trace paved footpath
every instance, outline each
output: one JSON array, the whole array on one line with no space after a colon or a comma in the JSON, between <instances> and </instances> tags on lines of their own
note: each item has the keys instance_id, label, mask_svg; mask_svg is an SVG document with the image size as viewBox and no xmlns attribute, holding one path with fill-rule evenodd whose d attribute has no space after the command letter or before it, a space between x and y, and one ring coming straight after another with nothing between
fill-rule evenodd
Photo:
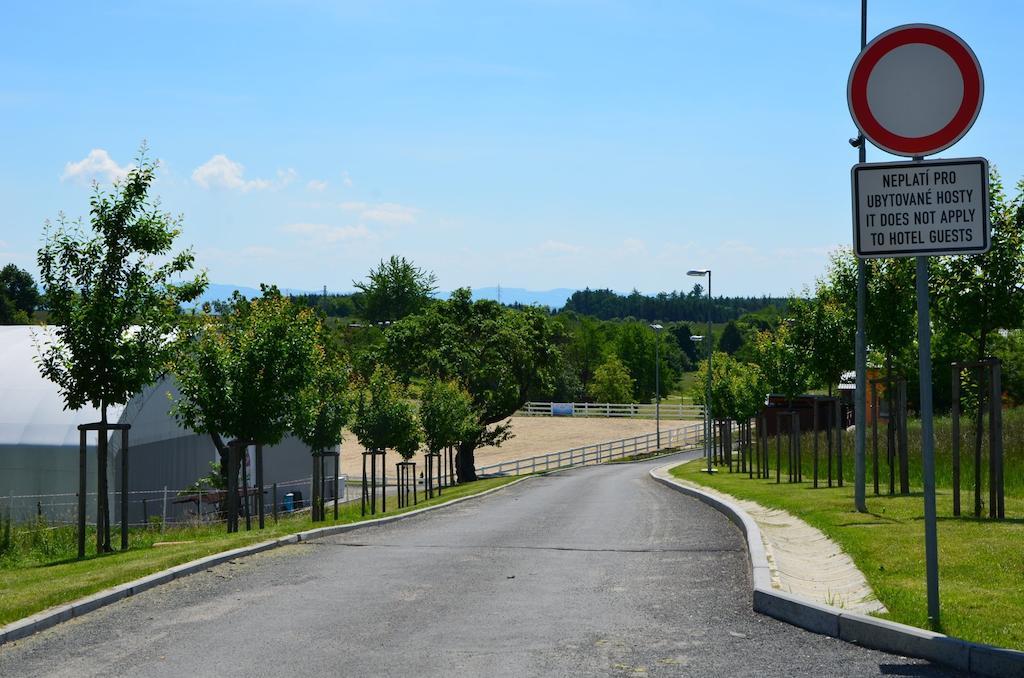
<instances>
[{"instance_id":1,"label":"paved footpath","mask_svg":"<svg viewBox=\"0 0 1024 678\"><path fill-rule=\"evenodd\" d=\"M365 529L249 557L135 596L17 643L0 648L0 676L444 676L778 676L947 675L936 668L818 636L752 612L748 562L740 532L712 508L650 480L648 473L658 462L592 467L533 479L485 497L386 526Z\"/></svg>"}]
</instances>

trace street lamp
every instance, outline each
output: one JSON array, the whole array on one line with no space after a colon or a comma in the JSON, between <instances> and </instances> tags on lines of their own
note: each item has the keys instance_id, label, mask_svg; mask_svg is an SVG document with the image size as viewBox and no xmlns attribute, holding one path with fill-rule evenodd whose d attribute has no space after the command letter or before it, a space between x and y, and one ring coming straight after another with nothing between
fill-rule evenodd
<instances>
[{"instance_id":1,"label":"street lamp","mask_svg":"<svg viewBox=\"0 0 1024 678\"><path fill-rule=\"evenodd\" d=\"M664 327L659 324L655 323L649 325L655 331L656 349L655 373L656 379L656 441L657 449L661 450L660 439L660 338L659 333Z\"/></svg>"},{"instance_id":2,"label":"street lamp","mask_svg":"<svg viewBox=\"0 0 1024 678\"><path fill-rule=\"evenodd\" d=\"M707 473L713 473L711 439L712 435L711 408L712 374L712 358L713 348L712 344L711 311L711 269L694 269L688 271L687 275L693 277L707 277L708 304L707 331L705 338L707 342L707 378L705 400L705 443L707 462Z\"/></svg>"}]
</instances>

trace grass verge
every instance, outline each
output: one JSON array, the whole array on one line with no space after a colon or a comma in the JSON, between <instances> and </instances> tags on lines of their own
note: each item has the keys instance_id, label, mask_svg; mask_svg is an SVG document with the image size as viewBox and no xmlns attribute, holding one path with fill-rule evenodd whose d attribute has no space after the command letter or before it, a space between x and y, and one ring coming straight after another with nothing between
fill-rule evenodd
<instances>
[{"instance_id":1,"label":"grass verge","mask_svg":"<svg viewBox=\"0 0 1024 678\"><path fill-rule=\"evenodd\" d=\"M919 488L910 496L868 496L868 514L854 512L852 483L843 488L812 488L810 484L780 484L722 470L711 476L700 472L700 461L680 465L672 469L672 475L766 506L786 510L824 532L851 556L889 612L882 617L927 629L924 551L923 502ZM1012 518L999 522L968 517L952 518L940 511L938 534L942 627L936 630L963 639L1024 650L1024 588L1020 575L1024 568L1024 519ZM1024 500L1007 495L1006 502L1007 515L1024 515ZM939 488L937 499L940 505L951 504L950 490Z\"/></svg>"},{"instance_id":2,"label":"grass verge","mask_svg":"<svg viewBox=\"0 0 1024 678\"><path fill-rule=\"evenodd\" d=\"M420 502L415 506L372 516L361 517L359 503L340 506L338 519L312 523L307 512L282 518L275 524L268 515L266 530L243 531L228 535L222 523L169 528L165 531L141 529L131 531L128 551L97 556L94 551L81 561L73 559L74 527L62 527L49 530L53 549L26 547L27 531L15 543L16 550L0 559L0 626L51 607L66 603L111 587L205 556L313 528L352 523L403 513L479 493L512 482L516 477L499 477L445 488L443 496ZM162 546L153 546L159 542L191 542ZM71 550L64 553L63 542L71 543Z\"/></svg>"}]
</instances>

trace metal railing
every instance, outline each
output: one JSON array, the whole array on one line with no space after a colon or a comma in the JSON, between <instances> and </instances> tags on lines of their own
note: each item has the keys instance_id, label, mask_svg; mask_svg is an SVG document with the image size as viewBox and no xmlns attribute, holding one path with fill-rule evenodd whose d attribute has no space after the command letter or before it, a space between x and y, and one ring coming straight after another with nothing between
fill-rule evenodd
<instances>
[{"instance_id":1,"label":"metal railing","mask_svg":"<svg viewBox=\"0 0 1024 678\"><path fill-rule=\"evenodd\" d=\"M640 418L654 418L658 409L654 403L566 403L544 402L528 402L515 415L520 416L562 416ZM678 420L702 420L704 416L704 409L702 405L673 403L662 403L660 407L660 418Z\"/></svg>"},{"instance_id":2,"label":"metal railing","mask_svg":"<svg viewBox=\"0 0 1024 678\"><path fill-rule=\"evenodd\" d=\"M603 463L616 459L656 452L660 449L678 448L684 449L697 447L703 444L703 427L700 423L661 432L661 447L657 443L657 433L651 433L629 438L593 444L521 459L507 461L476 468L478 476L520 475L527 473Z\"/></svg>"}]
</instances>

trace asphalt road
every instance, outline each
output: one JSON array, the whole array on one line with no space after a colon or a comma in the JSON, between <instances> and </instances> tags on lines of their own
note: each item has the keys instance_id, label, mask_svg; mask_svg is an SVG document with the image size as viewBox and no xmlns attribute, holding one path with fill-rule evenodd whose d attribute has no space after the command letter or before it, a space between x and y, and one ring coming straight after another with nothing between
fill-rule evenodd
<instances>
[{"instance_id":1,"label":"asphalt road","mask_svg":"<svg viewBox=\"0 0 1024 678\"><path fill-rule=\"evenodd\" d=\"M774 676L947 675L934 668L803 631L752 612L748 562L740 532L719 513L646 477L653 463L584 468L526 481L483 498L402 521L253 556L162 586L0 649L0 676L406 676Z\"/></svg>"}]
</instances>

